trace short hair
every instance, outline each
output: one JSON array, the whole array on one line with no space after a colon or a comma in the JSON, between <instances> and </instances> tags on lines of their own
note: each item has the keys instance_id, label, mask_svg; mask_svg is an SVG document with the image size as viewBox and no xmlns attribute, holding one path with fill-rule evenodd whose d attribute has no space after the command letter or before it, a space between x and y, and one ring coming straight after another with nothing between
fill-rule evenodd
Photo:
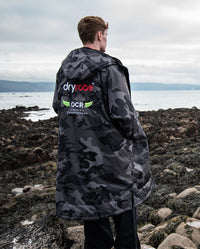
<instances>
[{"instance_id":1,"label":"short hair","mask_svg":"<svg viewBox=\"0 0 200 249\"><path fill-rule=\"evenodd\" d=\"M86 16L79 21L78 26L78 30L79 36L83 44L90 43L94 43L95 39L95 35L96 35L98 31L102 31L103 34L105 30L108 29L108 23L104 23L106 22L101 18L96 16Z\"/></svg>"}]
</instances>

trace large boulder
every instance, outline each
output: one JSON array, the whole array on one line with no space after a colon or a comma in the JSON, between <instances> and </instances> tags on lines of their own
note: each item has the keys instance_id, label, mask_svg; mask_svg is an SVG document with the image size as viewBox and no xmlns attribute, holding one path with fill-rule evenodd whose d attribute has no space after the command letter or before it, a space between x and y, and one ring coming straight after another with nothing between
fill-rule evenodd
<instances>
[{"instance_id":1,"label":"large boulder","mask_svg":"<svg viewBox=\"0 0 200 249\"><path fill-rule=\"evenodd\" d=\"M188 218L186 222L183 222L177 227L176 232L177 233L184 236L189 238L192 239L192 240L197 247L198 248L200 248L200 220L192 218Z\"/></svg>"},{"instance_id":2,"label":"large boulder","mask_svg":"<svg viewBox=\"0 0 200 249\"><path fill-rule=\"evenodd\" d=\"M158 249L171 249L175 248L188 249L197 249L196 245L189 239L187 237L180 235L176 233L171 233L158 247Z\"/></svg>"}]
</instances>

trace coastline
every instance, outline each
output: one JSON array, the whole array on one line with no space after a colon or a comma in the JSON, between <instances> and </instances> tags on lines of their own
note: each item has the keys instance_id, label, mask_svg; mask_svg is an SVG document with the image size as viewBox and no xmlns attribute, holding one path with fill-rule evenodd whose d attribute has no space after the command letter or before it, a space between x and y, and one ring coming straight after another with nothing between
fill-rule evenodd
<instances>
[{"instance_id":1,"label":"coastline","mask_svg":"<svg viewBox=\"0 0 200 249\"><path fill-rule=\"evenodd\" d=\"M199 167L200 157L200 109L194 108L177 108L172 109L153 111L139 111L139 117L149 141L150 151L150 157L152 173L157 186L155 190L147 201L138 207L138 220L140 240L144 243L149 244L157 248L170 234L177 233L176 229L181 223L186 222L188 218L192 218L199 208L200 198L200 171ZM57 141L58 132L57 117L52 118L35 122L22 118L27 116L27 111L37 111L41 110L37 106L28 108L20 106L9 110L0 110L0 156L1 160L0 171L0 212L1 216L0 221L0 233L3 239L4 234L24 226L25 221L32 225L42 219L50 213L55 213L55 191L56 169ZM159 230L159 234L155 232L155 228L164 222L168 222L166 227ZM165 217L158 215L158 211L162 209L167 209L169 213ZM70 226L81 225L78 221L70 223ZM152 227L145 230L143 226L150 223ZM173 228L169 229L170 223L174 224Z\"/></svg>"}]
</instances>

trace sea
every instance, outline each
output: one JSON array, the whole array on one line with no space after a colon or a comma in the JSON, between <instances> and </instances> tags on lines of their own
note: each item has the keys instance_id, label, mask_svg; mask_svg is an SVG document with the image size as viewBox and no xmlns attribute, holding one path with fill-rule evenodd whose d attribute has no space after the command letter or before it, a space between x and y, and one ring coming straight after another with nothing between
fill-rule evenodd
<instances>
[{"instance_id":1,"label":"sea","mask_svg":"<svg viewBox=\"0 0 200 249\"><path fill-rule=\"evenodd\" d=\"M137 111L149 111L162 109L177 108L190 108L195 107L200 109L200 90L176 90L178 91L170 90L165 90L163 91L132 91L131 95L133 104ZM48 119L57 116L52 107L53 96L54 92L15 92L9 93L0 93L0 110L5 109L10 109L16 106L23 106L27 107L36 106L46 110L28 112L28 117L25 118L34 121Z\"/></svg>"}]
</instances>

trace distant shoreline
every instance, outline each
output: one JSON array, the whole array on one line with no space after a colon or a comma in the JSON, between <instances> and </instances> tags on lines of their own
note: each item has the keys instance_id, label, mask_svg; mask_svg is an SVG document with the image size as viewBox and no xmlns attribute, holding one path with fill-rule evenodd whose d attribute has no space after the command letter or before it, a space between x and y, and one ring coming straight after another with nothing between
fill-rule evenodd
<instances>
[{"instance_id":1,"label":"distant shoreline","mask_svg":"<svg viewBox=\"0 0 200 249\"><path fill-rule=\"evenodd\" d=\"M53 92L55 88L55 83L53 82L36 82L20 81L16 81L0 80L0 91L1 93L6 92L4 93L15 92ZM131 90L134 91L153 91L178 90L200 90L200 85L191 84L165 83L157 83L139 82L141 83L136 82L135 83L131 83Z\"/></svg>"}]
</instances>

